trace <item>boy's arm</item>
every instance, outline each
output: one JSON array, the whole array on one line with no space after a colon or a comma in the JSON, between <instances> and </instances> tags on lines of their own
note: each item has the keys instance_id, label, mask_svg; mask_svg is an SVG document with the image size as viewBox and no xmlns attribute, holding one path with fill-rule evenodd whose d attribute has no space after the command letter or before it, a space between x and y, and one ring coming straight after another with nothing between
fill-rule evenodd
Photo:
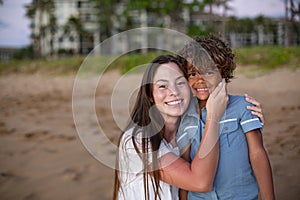
<instances>
[{"instance_id":1,"label":"boy's arm","mask_svg":"<svg viewBox=\"0 0 300 200\"><path fill-rule=\"evenodd\" d=\"M269 161L268 156L264 148L263 143L262 135L259 129L255 129L246 133L246 136L248 144L250 161L255 175L258 182L259 187L262 200L273 200L275 199L273 183L271 166Z\"/></svg>"},{"instance_id":2,"label":"boy's arm","mask_svg":"<svg viewBox=\"0 0 300 200\"><path fill-rule=\"evenodd\" d=\"M190 162L190 150L191 146L189 145L185 147L181 152L181 157L185 160L189 162ZM183 189L179 189L179 199L182 200L187 200L188 192L188 191Z\"/></svg>"}]
</instances>

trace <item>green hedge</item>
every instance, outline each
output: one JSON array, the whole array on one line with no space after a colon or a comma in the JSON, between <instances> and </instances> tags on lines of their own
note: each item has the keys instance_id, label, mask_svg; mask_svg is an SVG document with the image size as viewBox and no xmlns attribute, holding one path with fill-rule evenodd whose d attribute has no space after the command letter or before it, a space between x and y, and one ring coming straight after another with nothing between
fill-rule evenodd
<instances>
[{"instance_id":1,"label":"green hedge","mask_svg":"<svg viewBox=\"0 0 300 200\"><path fill-rule=\"evenodd\" d=\"M268 70L281 67L286 67L295 68L300 66L300 47L291 47L269 46L258 46L254 47L250 47L233 49L236 55L237 64L241 66L255 66L256 69ZM6 63L0 63L0 74L19 73L34 73L38 72L57 75L72 74L76 74L81 65L86 62L85 57L75 56L77 57L70 57L53 59L31 60L13 60ZM148 53L132 53L124 55L113 60L108 67L108 69L120 69L123 74L137 66L149 63L153 59L157 56L162 54L165 52L152 52ZM104 69L102 65L106 65L105 61L110 59L106 56L99 56L92 59L93 68L91 68L93 73L98 73Z\"/></svg>"}]
</instances>

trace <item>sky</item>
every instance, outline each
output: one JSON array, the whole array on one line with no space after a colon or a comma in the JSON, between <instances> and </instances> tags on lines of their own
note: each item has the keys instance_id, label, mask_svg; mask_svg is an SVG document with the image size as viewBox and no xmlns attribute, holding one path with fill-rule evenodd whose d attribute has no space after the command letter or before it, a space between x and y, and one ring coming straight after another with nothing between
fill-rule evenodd
<instances>
[{"instance_id":1,"label":"sky","mask_svg":"<svg viewBox=\"0 0 300 200\"><path fill-rule=\"evenodd\" d=\"M24 6L32 1L30 0L4 0L2 5L0 5L0 47L22 47L26 46L30 44L30 31L29 27L30 23L29 19L25 16L26 10ZM255 17L259 15L262 15L270 17L284 17L284 5L283 0L232 0L229 5L234 9L227 13L230 15L234 15L238 17Z\"/></svg>"}]
</instances>

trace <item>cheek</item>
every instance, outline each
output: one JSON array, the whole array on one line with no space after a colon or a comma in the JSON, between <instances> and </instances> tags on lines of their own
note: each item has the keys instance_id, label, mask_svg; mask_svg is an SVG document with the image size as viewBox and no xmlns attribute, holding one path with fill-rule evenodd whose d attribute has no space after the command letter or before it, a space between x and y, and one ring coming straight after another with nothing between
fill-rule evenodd
<instances>
[{"instance_id":1,"label":"cheek","mask_svg":"<svg viewBox=\"0 0 300 200\"><path fill-rule=\"evenodd\" d=\"M210 91L210 94L213 90L214 92L214 90L222 80L223 79L221 79L218 77L213 77L215 78L208 79L206 82L206 84Z\"/></svg>"},{"instance_id":2,"label":"cheek","mask_svg":"<svg viewBox=\"0 0 300 200\"><path fill-rule=\"evenodd\" d=\"M186 84L188 85L186 85L179 90L181 90L181 94L184 95L185 98L190 96L190 90L191 92L190 87L190 85Z\"/></svg>"},{"instance_id":3,"label":"cheek","mask_svg":"<svg viewBox=\"0 0 300 200\"><path fill-rule=\"evenodd\" d=\"M217 84L216 85L218 85L218 83L222 81L222 78L221 73L215 73L217 74L213 77L213 81Z\"/></svg>"},{"instance_id":4,"label":"cheek","mask_svg":"<svg viewBox=\"0 0 300 200\"><path fill-rule=\"evenodd\" d=\"M208 77L206 80L207 85L209 85L211 87L216 87L219 83L219 82L223 81L222 80L221 76L217 75L218 76Z\"/></svg>"},{"instance_id":5,"label":"cheek","mask_svg":"<svg viewBox=\"0 0 300 200\"><path fill-rule=\"evenodd\" d=\"M214 80L214 85L217 86L218 86L219 83L222 82L222 79L218 77Z\"/></svg>"},{"instance_id":6,"label":"cheek","mask_svg":"<svg viewBox=\"0 0 300 200\"><path fill-rule=\"evenodd\" d=\"M165 92L160 91L158 90L154 90L153 93L154 102L157 103L158 103L163 100L166 95Z\"/></svg>"},{"instance_id":7,"label":"cheek","mask_svg":"<svg viewBox=\"0 0 300 200\"><path fill-rule=\"evenodd\" d=\"M185 99L186 102L189 102L190 101L191 93L191 89L189 85L188 84L186 85L182 88L180 92L180 96Z\"/></svg>"},{"instance_id":8,"label":"cheek","mask_svg":"<svg viewBox=\"0 0 300 200\"><path fill-rule=\"evenodd\" d=\"M197 81L193 79L189 79L188 82L189 86L192 87L196 82Z\"/></svg>"}]
</instances>

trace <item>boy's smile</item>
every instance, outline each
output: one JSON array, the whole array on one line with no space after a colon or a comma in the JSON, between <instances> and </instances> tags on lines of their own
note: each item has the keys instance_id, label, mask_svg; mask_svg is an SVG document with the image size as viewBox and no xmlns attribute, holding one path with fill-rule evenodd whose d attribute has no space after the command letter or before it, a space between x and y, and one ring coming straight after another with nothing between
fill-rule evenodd
<instances>
[{"instance_id":1,"label":"boy's smile","mask_svg":"<svg viewBox=\"0 0 300 200\"><path fill-rule=\"evenodd\" d=\"M189 84L193 93L198 99L206 102L211 92L215 91L214 90L222 79L218 69L216 68L218 67L209 67L205 72L199 73L199 72L196 67L191 66L193 65L188 64L187 67Z\"/></svg>"}]
</instances>

